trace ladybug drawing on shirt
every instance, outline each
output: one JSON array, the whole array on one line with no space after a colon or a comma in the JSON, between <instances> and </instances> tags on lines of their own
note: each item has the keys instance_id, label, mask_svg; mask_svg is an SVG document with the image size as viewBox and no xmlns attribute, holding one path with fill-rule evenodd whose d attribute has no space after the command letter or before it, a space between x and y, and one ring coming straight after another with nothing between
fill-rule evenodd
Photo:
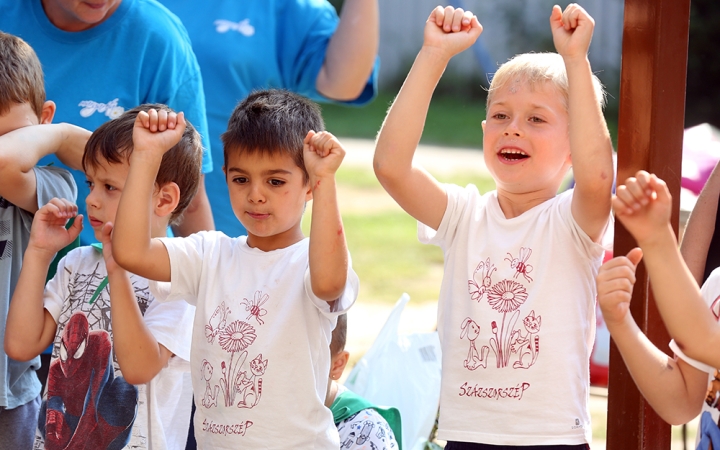
<instances>
[{"instance_id":1,"label":"ladybug drawing on shirt","mask_svg":"<svg viewBox=\"0 0 720 450\"><path fill-rule=\"evenodd\" d=\"M510 262L510 267L516 271L513 278L517 278L521 273L528 282L532 282L534 280L528 274L533 271L533 266L527 263L532 253L532 249L524 247L522 247L519 252L518 257L513 257L511 253L507 253L508 257L504 259Z\"/></svg>"},{"instance_id":2,"label":"ladybug drawing on shirt","mask_svg":"<svg viewBox=\"0 0 720 450\"><path fill-rule=\"evenodd\" d=\"M249 320L253 316L259 325L265 324L261 317L267 314L267 310L260 307L267 302L269 298L268 294L264 294L260 291L256 291L253 300L249 300L244 297L241 303L249 313L245 320Z\"/></svg>"}]
</instances>

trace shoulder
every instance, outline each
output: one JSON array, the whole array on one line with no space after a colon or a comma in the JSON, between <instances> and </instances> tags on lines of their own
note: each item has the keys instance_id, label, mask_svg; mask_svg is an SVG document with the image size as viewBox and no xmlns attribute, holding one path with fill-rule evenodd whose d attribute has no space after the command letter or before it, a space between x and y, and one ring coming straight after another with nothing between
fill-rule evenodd
<instances>
[{"instance_id":1,"label":"shoulder","mask_svg":"<svg viewBox=\"0 0 720 450\"><path fill-rule=\"evenodd\" d=\"M713 302L717 299L720 299L720 268L716 268L709 276L703 284L701 289L704 299L709 302Z\"/></svg>"}]
</instances>

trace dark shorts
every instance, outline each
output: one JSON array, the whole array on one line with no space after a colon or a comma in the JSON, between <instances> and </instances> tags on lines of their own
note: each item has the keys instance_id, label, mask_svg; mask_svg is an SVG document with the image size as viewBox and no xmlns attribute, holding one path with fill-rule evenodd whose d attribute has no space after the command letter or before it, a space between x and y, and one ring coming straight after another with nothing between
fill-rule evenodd
<instances>
[{"instance_id":1,"label":"dark shorts","mask_svg":"<svg viewBox=\"0 0 720 450\"><path fill-rule=\"evenodd\" d=\"M473 443L448 441L445 450L510 450L514 449L533 450L589 450L590 448L588 444L571 445L551 445L529 446L494 445Z\"/></svg>"}]
</instances>

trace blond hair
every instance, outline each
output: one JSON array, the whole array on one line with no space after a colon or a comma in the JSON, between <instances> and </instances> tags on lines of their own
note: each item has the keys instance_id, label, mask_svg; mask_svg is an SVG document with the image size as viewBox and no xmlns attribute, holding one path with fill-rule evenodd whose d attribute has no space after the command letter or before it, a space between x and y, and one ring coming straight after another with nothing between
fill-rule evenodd
<instances>
[{"instance_id":1,"label":"blond hair","mask_svg":"<svg viewBox=\"0 0 720 450\"><path fill-rule=\"evenodd\" d=\"M545 52L543 53L526 53L517 55L502 65L493 76L489 87L486 106L490 105L494 92L512 82L525 82L529 84L532 90L539 83L549 82L563 95L563 103L567 110L568 102L568 80L565 65L561 56L557 53ZM593 83L597 100L601 107L605 107L606 93L599 79L593 74Z\"/></svg>"}]
</instances>

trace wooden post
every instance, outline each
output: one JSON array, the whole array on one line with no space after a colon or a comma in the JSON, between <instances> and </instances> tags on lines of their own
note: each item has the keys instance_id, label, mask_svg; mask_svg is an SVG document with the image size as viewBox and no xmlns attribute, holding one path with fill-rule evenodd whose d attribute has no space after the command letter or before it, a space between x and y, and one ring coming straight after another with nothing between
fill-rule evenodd
<instances>
[{"instance_id":1,"label":"wooden post","mask_svg":"<svg viewBox=\"0 0 720 450\"><path fill-rule=\"evenodd\" d=\"M677 234L678 227L681 169L690 6L690 0L625 0L618 138L618 184L642 168L656 174L666 181L673 197L672 223ZM607 435L607 448L615 450L657 450L670 449L670 426L660 419L639 393L615 345L611 342ZM637 280L631 305L632 314L639 326L654 344L668 353L669 337L652 298L645 269L642 263L637 272ZM614 255L624 255L637 244L617 221L615 229Z\"/></svg>"}]
</instances>

